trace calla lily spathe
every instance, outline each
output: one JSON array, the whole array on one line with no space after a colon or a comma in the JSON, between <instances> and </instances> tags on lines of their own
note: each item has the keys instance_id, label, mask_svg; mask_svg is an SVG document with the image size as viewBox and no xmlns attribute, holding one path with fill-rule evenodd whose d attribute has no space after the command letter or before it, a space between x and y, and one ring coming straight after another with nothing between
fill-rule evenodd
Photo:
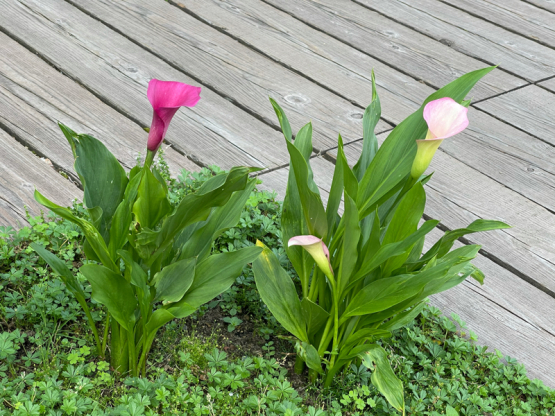
<instances>
[{"instance_id":1,"label":"calla lily spathe","mask_svg":"<svg viewBox=\"0 0 555 416\"><path fill-rule=\"evenodd\" d=\"M200 99L200 94L201 88L174 81L161 81L153 78L149 83L147 92L147 96L153 108L153 117L149 133L147 145L147 149L152 152L156 152L163 140L173 117L180 107L184 106L189 107L195 106Z\"/></svg>"},{"instance_id":2,"label":"calla lily spathe","mask_svg":"<svg viewBox=\"0 0 555 416\"><path fill-rule=\"evenodd\" d=\"M423 112L423 116L428 126L428 131L425 140L417 140L417 153L414 160L411 171L411 176L416 179L425 172L431 161L435 153L444 139L456 135L465 129L469 123L467 115L468 109L455 101L449 96L429 102L425 107Z\"/></svg>"},{"instance_id":3,"label":"calla lily spathe","mask_svg":"<svg viewBox=\"0 0 555 416\"><path fill-rule=\"evenodd\" d=\"M295 246L301 246L312 256L318 266L325 275L333 279L333 270L330 261L330 253L325 243L318 237L310 235L300 235L291 238L288 242L288 247Z\"/></svg>"}]
</instances>

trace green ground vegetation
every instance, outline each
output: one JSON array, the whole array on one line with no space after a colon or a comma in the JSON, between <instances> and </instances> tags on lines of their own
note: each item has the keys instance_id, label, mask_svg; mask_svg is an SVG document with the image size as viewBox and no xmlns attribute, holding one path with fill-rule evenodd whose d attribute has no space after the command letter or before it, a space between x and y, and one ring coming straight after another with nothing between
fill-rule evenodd
<instances>
[{"instance_id":1,"label":"green ground vegetation","mask_svg":"<svg viewBox=\"0 0 555 416\"><path fill-rule=\"evenodd\" d=\"M324 389L319 381L310 385L306 376L293 373L294 349L257 294L251 269L247 266L233 287L189 318L172 322L160 331L151 353L146 378L117 377L106 362L95 356L93 339L80 306L61 281L28 245L36 240L60 256L76 274L83 258L82 235L77 227L65 221L44 215L27 218L30 225L17 231L9 227L0 227L0 415L32 416L93 415L176 415L361 416L397 414L370 384L370 371L356 362L328 388ZM446 317L436 308L429 305L415 321L383 343L396 373L405 386L408 415L554 415L555 391L549 389L540 381L527 379L525 367L498 351L492 352L474 342L476 337L457 316ZM276 253L293 280L297 279L280 244L280 204L270 192L254 190L238 225L224 233L215 244L214 251L230 251L254 244L258 238ZM171 202L175 204L186 194L196 189L219 169L213 166L198 173L183 172L177 179L170 178L166 165L161 163L160 168L169 184ZM90 300L95 321L103 322L103 312ZM80 215L86 215L82 206L75 204L74 211Z\"/></svg>"}]
</instances>

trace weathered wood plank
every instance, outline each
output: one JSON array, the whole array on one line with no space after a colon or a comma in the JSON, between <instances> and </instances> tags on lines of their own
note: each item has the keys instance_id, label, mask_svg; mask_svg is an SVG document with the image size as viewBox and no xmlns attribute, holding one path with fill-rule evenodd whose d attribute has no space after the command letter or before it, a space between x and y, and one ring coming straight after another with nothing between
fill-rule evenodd
<instances>
[{"instance_id":1,"label":"weathered wood plank","mask_svg":"<svg viewBox=\"0 0 555 416\"><path fill-rule=\"evenodd\" d=\"M146 96L146 87L151 78L180 81L198 86L195 80L161 60L63 0L27 0L21 1L1 0L0 24L5 32L18 39L71 78L77 81L103 100L143 126L149 126L152 118L152 110ZM240 109L205 86L201 94L203 98L196 107L182 109L176 114L166 138L174 147L206 164L217 164L225 169L239 164L266 167L280 166L286 159L286 152L272 148L272 143L280 137L280 133Z\"/></svg>"},{"instance_id":2,"label":"weathered wood plank","mask_svg":"<svg viewBox=\"0 0 555 416\"><path fill-rule=\"evenodd\" d=\"M73 199L82 200L82 191L74 184L65 178L43 159L42 160L18 142L6 132L0 128L0 145L2 149L2 162L0 166L0 226L10 226L17 228L27 224L25 206L33 216L40 214L41 208L48 211L34 200L34 189L38 189L44 195L60 205L71 206Z\"/></svg>"},{"instance_id":3,"label":"weathered wood plank","mask_svg":"<svg viewBox=\"0 0 555 416\"><path fill-rule=\"evenodd\" d=\"M435 88L439 88L465 73L484 67L486 64L456 51L445 45L348 0L264 0L277 8L322 31L361 51L370 55L405 73L422 81ZM487 77L473 92L476 100L483 99L525 84L526 81L503 72L499 72L494 76Z\"/></svg>"},{"instance_id":4,"label":"weathered wood plank","mask_svg":"<svg viewBox=\"0 0 555 416\"><path fill-rule=\"evenodd\" d=\"M555 46L555 16L535 6L520 0L505 0L501 1L485 0L442 0L452 5L480 18L494 23L512 31L521 34L538 42L553 47Z\"/></svg>"},{"instance_id":5,"label":"weathered wood plank","mask_svg":"<svg viewBox=\"0 0 555 416\"><path fill-rule=\"evenodd\" d=\"M550 144L555 145L555 94L535 85L531 85L476 104L477 107L498 118L509 124L517 127L541 139Z\"/></svg>"},{"instance_id":6,"label":"weathered wood plank","mask_svg":"<svg viewBox=\"0 0 555 416\"><path fill-rule=\"evenodd\" d=\"M555 13L555 0L523 0L523 2L534 5L541 9Z\"/></svg>"},{"instance_id":7,"label":"weathered wood plank","mask_svg":"<svg viewBox=\"0 0 555 416\"><path fill-rule=\"evenodd\" d=\"M201 20L254 48L274 60L303 74L317 83L324 86L364 107L370 103L372 94L371 74L374 69L382 105L382 116L387 120L397 124L417 109L425 98L432 93L434 89L335 39L306 25L288 14L258 0L181 0L177 5Z\"/></svg>"},{"instance_id":8,"label":"weathered wood plank","mask_svg":"<svg viewBox=\"0 0 555 416\"><path fill-rule=\"evenodd\" d=\"M80 133L90 134L102 141L115 155L127 169L133 167L140 152L144 157L147 134L141 127L102 102L92 94L47 64L38 57L2 33L0 33L0 100L3 110L0 116L1 123L34 150L50 158L54 164L78 180L73 168L73 157L70 146L57 125L58 120ZM183 168L193 171L200 170L198 166L174 150L163 145L167 162L171 172L176 175Z\"/></svg>"},{"instance_id":9,"label":"weathered wood plank","mask_svg":"<svg viewBox=\"0 0 555 416\"><path fill-rule=\"evenodd\" d=\"M507 30L473 15L475 10L480 5L491 4L484 0L468 0L458 1L448 0L452 5L465 8L467 12L455 8L436 0L354 0L358 3L387 16L417 31L433 38L460 52L491 64L499 64L499 67L530 81L537 81L555 74L555 50ZM496 18L502 14L498 11L490 10L490 15ZM507 0L511 3L515 2L522 3L518 0ZM499 7L502 11L508 2ZM532 9L537 8L524 4ZM491 9L497 8L492 4Z\"/></svg>"},{"instance_id":10,"label":"weathered wood plank","mask_svg":"<svg viewBox=\"0 0 555 416\"><path fill-rule=\"evenodd\" d=\"M467 239L471 242L483 245L485 251L500 263L550 294L555 296L555 244L553 238L555 234L555 215L534 202L503 186L452 157L440 148L434 158L429 171L435 171L433 178L427 185L427 203L425 213L430 217L440 219L444 225L450 229L461 228L480 218L501 220L509 224L514 228L470 235ZM345 153L350 163L354 164L359 156L362 148L361 141L345 146ZM327 179L325 186L330 187L332 171ZM384 140L387 133L377 136L380 141ZM328 155L335 157L335 151L329 151Z\"/></svg>"},{"instance_id":11,"label":"weathered wood plank","mask_svg":"<svg viewBox=\"0 0 555 416\"><path fill-rule=\"evenodd\" d=\"M551 79L545 81L538 84L536 85L540 85L540 86L549 90L555 93L555 78L551 78Z\"/></svg>"},{"instance_id":12,"label":"weathered wood plank","mask_svg":"<svg viewBox=\"0 0 555 416\"><path fill-rule=\"evenodd\" d=\"M163 57L177 67L216 89L222 94L275 127L279 125L272 107L268 101L268 96L272 96L284 107L295 130L312 120L315 133L314 137L315 149L326 149L339 131L344 132L348 141L359 139L362 120L351 115L360 113L360 108L250 49L166 2L153 2L146 0L101 0L95 2L77 1L78 6L121 31L149 50ZM392 126L381 121L376 129L383 131ZM263 147L257 140L250 140L258 147ZM274 150L269 144L269 152Z\"/></svg>"},{"instance_id":13,"label":"weathered wood plank","mask_svg":"<svg viewBox=\"0 0 555 416\"><path fill-rule=\"evenodd\" d=\"M430 303L440 309L447 316L454 312L467 323L468 328L478 335L477 344L488 346L491 350L498 349L505 355L515 358L526 366L528 377L541 379L548 386L555 388L555 299L542 292L512 273L479 254L473 263L483 271L486 277L484 285L481 285L474 280L469 278L459 286L431 297ZM443 234L436 228L428 235L435 242ZM461 243L456 243L455 248L460 247Z\"/></svg>"},{"instance_id":14,"label":"weathered wood plank","mask_svg":"<svg viewBox=\"0 0 555 416\"><path fill-rule=\"evenodd\" d=\"M479 254L473 263L480 268L486 275L485 285L481 286L472 279L468 279L462 285L432 297L431 304L441 308L448 317L452 312L458 314L478 336L478 344L496 348L506 355L516 358L526 366L529 377L542 379L547 385L555 386L555 323L555 299L551 297L485 257ZM258 188L276 191L280 200L284 198L288 172L287 167L260 175L263 182ZM319 186L323 200L327 200L328 194L326 190L333 167L331 163L321 158L312 158L311 164L315 172L315 179ZM428 236L427 248L444 234L438 229L434 229ZM349 150L354 145L350 145L345 149ZM457 242L456 247L462 245Z\"/></svg>"},{"instance_id":15,"label":"weathered wood plank","mask_svg":"<svg viewBox=\"0 0 555 416\"><path fill-rule=\"evenodd\" d=\"M286 14L256 0L234 0L216 1L181 0L180 6L204 21L255 47L269 56L301 72L305 72L318 83L329 86L357 104L364 105L371 95L370 72L370 62L356 58L367 56L328 36L307 26ZM555 157L555 149L544 143L471 108L471 128L465 136L447 141L444 148L449 154L539 203L555 210L555 167L552 162ZM396 89L404 76L391 68L383 67L384 75L393 74L397 79L394 84L387 80L386 89L379 88L384 117L398 123L419 105L412 103L412 108L404 108L406 101L400 97L408 89L401 86L397 93L391 95L389 85ZM423 98L432 93L434 89L418 83L419 88L411 88ZM501 163L494 165L490 162L496 157ZM362 79L358 74L366 74Z\"/></svg>"}]
</instances>

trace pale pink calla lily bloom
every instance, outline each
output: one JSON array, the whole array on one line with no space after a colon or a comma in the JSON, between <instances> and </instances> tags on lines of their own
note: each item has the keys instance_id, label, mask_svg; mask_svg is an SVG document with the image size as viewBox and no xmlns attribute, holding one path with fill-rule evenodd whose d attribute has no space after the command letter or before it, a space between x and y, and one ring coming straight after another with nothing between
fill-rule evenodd
<instances>
[{"instance_id":1,"label":"pale pink calla lily bloom","mask_svg":"<svg viewBox=\"0 0 555 416\"><path fill-rule=\"evenodd\" d=\"M290 238L288 242L288 247L295 246L301 246L312 256L318 266L327 277L333 279L333 270L330 261L330 254L328 249L324 242L318 237L310 235L301 235Z\"/></svg>"},{"instance_id":2,"label":"pale pink calla lily bloom","mask_svg":"<svg viewBox=\"0 0 555 416\"><path fill-rule=\"evenodd\" d=\"M425 140L417 140L417 153L414 160L411 171L411 176L416 179L425 172L433 157L443 140L461 132L468 126L469 122L467 115L468 109L455 101L449 96L429 102L425 107L423 112L423 116L428 126L428 131Z\"/></svg>"},{"instance_id":3,"label":"pale pink calla lily bloom","mask_svg":"<svg viewBox=\"0 0 555 416\"><path fill-rule=\"evenodd\" d=\"M194 107L200 99L200 94L201 88L174 81L161 81L153 78L149 83L147 92L147 96L153 108L153 118L149 133L147 145L147 149L152 152L156 152L163 140L165 136L172 118L181 106Z\"/></svg>"}]
</instances>

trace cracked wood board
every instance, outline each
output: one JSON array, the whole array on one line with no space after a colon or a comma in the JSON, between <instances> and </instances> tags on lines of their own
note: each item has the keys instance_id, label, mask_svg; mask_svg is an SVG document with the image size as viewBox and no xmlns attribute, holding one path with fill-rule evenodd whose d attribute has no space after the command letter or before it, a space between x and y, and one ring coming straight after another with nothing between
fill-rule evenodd
<instances>
[{"instance_id":1,"label":"cracked wood board","mask_svg":"<svg viewBox=\"0 0 555 416\"><path fill-rule=\"evenodd\" d=\"M29 209L30 215L39 215L42 209L48 211L34 200L34 190L38 189L44 196L63 206L71 206L74 199L82 200L82 191L74 184L65 178L59 173L45 160L38 157L18 142L6 132L0 128L0 145L2 149L2 162L0 166L0 224L17 228L28 224L26 217L25 206Z\"/></svg>"},{"instance_id":2,"label":"cracked wood board","mask_svg":"<svg viewBox=\"0 0 555 416\"><path fill-rule=\"evenodd\" d=\"M70 146L57 124L62 122L78 133L90 134L103 142L128 171L135 165L140 152L143 158L146 153L146 143L148 134L138 125L103 103L91 93L47 64L35 55L4 34L0 32L0 101L2 109L0 116L0 123L21 141L25 143L40 154L47 156L51 161L78 182L79 180L73 168L74 159ZM165 150L164 156L173 175L177 174L183 169L197 172L201 168L172 149L162 145Z\"/></svg>"},{"instance_id":3,"label":"cracked wood board","mask_svg":"<svg viewBox=\"0 0 555 416\"><path fill-rule=\"evenodd\" d=\"M553 0L524 0L522 1L534 5L541 9L555 13L555 1Z\"/></svg>"},{"instance_id":4,"label":"cracked wood board","mask_svg":"<svg viewBox=\"0 0 555 416\"><path fill-rule=\"evenodd\" d=\"M0 0L0 25L7 34L17 39L56 68L82 85L103 101L143 127L151 126L152 109L146 95L148 81L152 78L179 81L199 86L195 80L156 57L63 0L24 0L20 1ZM263 167L275 167L283 164L287 153L272 147L272 143L282 135L271 127L266 125L204 86L201 95L203 99L194 108L183 108L174 117L166 138L176 149L205 164L217 164L224 169L238 164Z\"/></svg>"},{"instance_id":5,"label":"cracked wood board","mask_svg":"<svg viewBox=\"0 0 555 416\"><path fill-rule=\"evenodd\" d=\"M361 112L361 108L265 57L224 34L189 15L179 8L163 1L133 0L99 0L94 2L84 1L74 1L79 7L122 32L132 39L198 79L202 82L214 86L220 93L277 129L279 125L273 109L268 100L268 96L273 97L284 108L295 132L311 120L314 126L314 145L317 150L326 149L334 145L339 130L347 142L358 139L362 130L362 119L351 116ZM266 145L269 151L283 152L284 148L280 139L278 150L273 145ZM384 131L390 128L390 124L380 121L376 130ZM251 136L250 140L257 147L265 147L260 142L260 138Z\"/></svg>"},{"instance_id":6,"label":"cracked wood board","mask_svg":"<svg viewBox=\"0 0 555 416\"><path fill-rule=\"evenodd\" d=\"M535 85L531 85L476 104L475 106L507 123L527 132L537 137L555 147L555 93L546 90Z\"/></svg>"},{"instance_id":7,"label":"cracked wood board","mask_svg":"<svg viewBox=\"0 0 555 416\"><path fill-rule=\"evenodd\" d=\"M400 71L426 83L437 89L468 72L488 66L483 62L456 51L447 46L349 0L263 0L279 9L359 50L376 58ZM474 91L474 100L480 100L526 84L526 81L504 72L499 72L496 77L487 77Z\"/></svg>"},{"instance_id":8,"label":"cracked wood board","mask_svg":"<svg viewBox=\"0 0 555 416\"><path fill-rule=\"evenodd\" d=\"M464 11L437 0L355 0L355 2L368 7L394 20L447 45L451 48L467 55L505 70L529 81L537 81L555 74L555 50L551 48L501 27L473 15L479 5L492 4L487 1L479 0L446 0L453 6L464 8ZM533 9L537 9L518 0L504 0L503 5L496 6L492 5L489 16L497 20L510 21L500 12L507 6L506 2L523 4ZM549 14L544 11L540 11L543 16ZM551 30L551 36L555 36L555 31ZM551 20L555 20L554 15Z\"/></svg>"},{"instance_id":9,"label":"cracked wood board","mask_svg":"<svg viewBox=\"0 0 555 416\"><path fill-rule=\"evenodd\" d=\"M555 93L555 78L551 78L551 79L545 81L538 84L538 85L551 91Z\"/></svg>"}]
</instances>

